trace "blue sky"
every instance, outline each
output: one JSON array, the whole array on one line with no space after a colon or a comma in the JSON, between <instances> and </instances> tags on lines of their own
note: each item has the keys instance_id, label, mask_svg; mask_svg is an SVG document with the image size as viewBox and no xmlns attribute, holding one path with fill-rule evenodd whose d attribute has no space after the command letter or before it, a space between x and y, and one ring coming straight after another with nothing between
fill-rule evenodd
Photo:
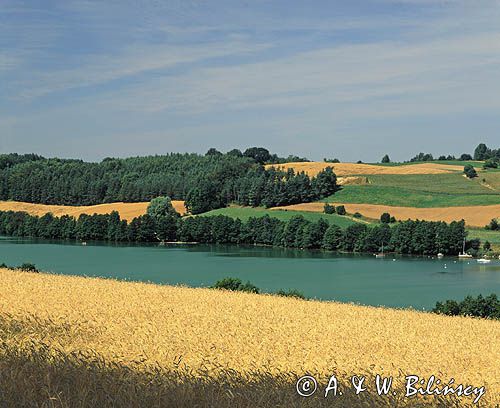
<instances>
[{"instance_id":1,"label":"blue sky","mask_svg":"<svg viewBox=\"0 0 500 408\"><path fill-rule=\"evenodd\" d=\"M481 141L498 148L500 137L500 1L379 0L351 1L149 1L134 0L106 1L17 1L0 0L0 152L35 152L45 155L99 160L108 156L132 156L176 151L205 152L210 146L223 150L259 145L283 155L298 154L314 159L338 157L344 160L377 161L386 151L394 159L407 159L422 150L436 154L469 152Z\"/></svg>"}]
</instances>

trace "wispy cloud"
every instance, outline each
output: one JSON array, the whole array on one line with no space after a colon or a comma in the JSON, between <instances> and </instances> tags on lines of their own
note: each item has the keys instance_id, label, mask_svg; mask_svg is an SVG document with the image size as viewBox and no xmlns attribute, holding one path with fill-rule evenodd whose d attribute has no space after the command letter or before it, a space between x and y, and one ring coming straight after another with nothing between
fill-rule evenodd
<instances>
[{"instance_id":1,"label":"wispy cloud","mask_svg":"<svg viewBox=\"0 0 500 408\"><path fill-rule=\"evenodd\" d=\"M213 3L176 1L155 3L147 1L102 2L90 1L63 1L52 8L36 6L20 7L13 3L0 16L0 75L4 78L0 95L1 116L9 117L8 121L0 120L0 133L7 130L11 141L24 138L27 146L36 131L52 132L57 139L68 140L66 134L96 134L111 147L120 135L131 134L123 151L137 151L134 141L141 133L154 141L164 133L172 146L196 147L207 132L221 145L235 144L235 139L246 144L250 135L270 133L279 139L281 133L314 135L315 141L326 141L333 131L342 133L345 129L368 140L377 130L371 125L376 121L381 133L395 132L392 124L423 117L430 123L448 115L460 115L480 127L477 115L497 112L500 107L500 2L489 0L474 3L459 1L370 0L364 3L363 13L351 2L307 4L257 1L244 5L222 0ZM301 147L300 139L287 138L288 145ZM447 123L449 133L457 130Z\"/></svg>"}]
</instances>

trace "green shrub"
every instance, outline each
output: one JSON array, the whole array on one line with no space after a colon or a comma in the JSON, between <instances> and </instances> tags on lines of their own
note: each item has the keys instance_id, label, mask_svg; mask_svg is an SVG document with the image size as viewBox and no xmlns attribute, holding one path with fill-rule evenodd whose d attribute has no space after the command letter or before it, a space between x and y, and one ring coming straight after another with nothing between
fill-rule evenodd
<instances>
[{"instance_id":1,"label":"green shrub","mask_svg":"<svg viewBox=\"0 0 500 408\"><path fill-rule=\"evenodd\" d=\"M343 205L341 205L336 207L336 213L339 215L345 215L346 213L345 206Z\"/></svg>"},{"instance_id":2,"label":"green shrub","mask_svg":"<svg viewBox=\"0 0 500 408\"><path fill-rule=\"evenodd\" d=\"M386 212L382 214L380 218L381 223L383 223L387 224L391 222L391 217L389 213Z\"/></svg>"},{"instance_id":3,"label":"green shrub","mask_svg":"<svg viewBox=\"0 0 500 408\"><path fill-rule=\"evenodd\" d=\"M39 272L39 271L34 264L30 263L24 263L17 268L19 269L26 272Z\"/></svg>"},{"instance_id":4,"label":"green shrub","mask_svg":"<svg viewBox=\"0 0 500 408\"><path fill-rule=\"evenodd\" d=\"M358 212L355 212L353 215L353 217L358 218L362 218L362 214Z\"/></svg>"},{"instance_id":5,"label":"green shrub","mask_svg":"<svg viewBox=\"0 0 500 408\"><path fill-rule=\"evenodd\" d=\"M277 293L276 291L276 295L281 296L288 297L292 297L302 299L307 299L304 294L299 291L295 289L290 289L287 291L280 289Z\"/></svg>"},{"instance_id":6,"label":"green shrub","mask_svg":"<svg viewBox=\"0 0 500 408\"><path fill-rule=\"evenodd\" d=\"M483 168L486 169L490 168L494 169L498 168L498 163L497 161L492 159L487 159L483 165Z\"/></svg>"},{"instance_id":7,"label":"green shrub","mask_svg":"<svg viewBox=\"0 0 500 408\"><path fill-rule=\"evenodd\" d=\"M334 214L336 212L335 208L336 207L327 203L325 203L324 208L324 213L327 214Z\"/></svg>"},{"instance_id":8,"label":"green shrub","mask_svg":"<svg viewBox=\"0 0 500 408\"><path fill-rule=\"evenodd\" d=\"M211 288L216 289L221 289L233 291L240 291L254 293L259 293L259 289L248 281L244 285L240 279L228 277L223 279L216 282Z\"/></svg>"},{"instance_id":9,"label":"green shrub","mask_svg":"<svg viewBox=\"0 0 500 408\"><path fill-rule=\"evenodd\" d=\"M497 220L498 219L492 219L488 225L485 228L489 230L495 231L499 230L499 224Z\"/></svg>"},{"instance_id":10,"label":"green shrub","mask_svg":"<svg viewBox=\"0 0 500 408\"><path fill-rule=\"evenodd\" d=\"M462 302L457 302L453 300L447 300L443 303L437 301L435 308L431 310L435 313L449 315L459 315L479 317L485 318L500 319L500 302L496 294L492 294L484 298L481 294L476 298L468 295Z\"/></svg>"},{"instance_id":11,"label":"green shrub","mask_svg":"<svg viewBox=\"0 0 500 408\"><path fill-rule=\"evenodd\" d=\"M464 166L464 168L463 173L469 178L471 179L477 177L477 173L473 166L469 164L468 164Z\"/></svg>"},{"instance_id":12,"label":"green shrub","mask_svg":"<svg viewBox=\"0 0 500 408\"><path fill-rule=\"evenodd\" d=\"M483 250L486 252L490 251L491 247L491 245L489 241L485 241L483 245Z\"/></svg>"}]
</instances>

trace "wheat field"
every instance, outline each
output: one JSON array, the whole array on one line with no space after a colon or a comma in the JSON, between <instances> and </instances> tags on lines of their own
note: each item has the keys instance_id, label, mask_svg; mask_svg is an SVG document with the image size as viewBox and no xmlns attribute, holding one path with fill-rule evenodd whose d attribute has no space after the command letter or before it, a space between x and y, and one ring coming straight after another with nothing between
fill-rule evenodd
<instances>
[{"instance_id":1,"label":"wheat field","mask_svg":"<svg viewBox=\"0 0 500 408\"><path fill-rule=\"evenodd\" d=\"M434 163L424 163L394 166L383 166L370 164L356 163L338 163L316 162L292 162L276 165L266 165L266 168L275 167L285 171L292 167L297 172L304 172L310 176L314 176L321 171L330 166L337 176L368 175L404 175L427 174L443 174L454 173L463 171L463 166ZM481 171L480 167L475 170Z\"/></svg>"},{"instance_id":2,"label":"wheat field","mask_svg":"<svg viewBox=\"0 0 500 408\"><path fill-rule=\"evenodd\" d=\"M443 221L448 222L464 220L468 226L483 227L489 223L491 219L500 217L500 205L468 206L444 207L419 208L381 205L375 204L362 204L340 203L331 202L332 205L344 205L347 212L352 214L359 212L364 216L373 219L379 219L382 214L386 212L395 217L399 220L416 219L431 221ZM273 210L288 210L299 211L324 212L324 202L314 202L312 203L304 203L286 206L274 207Z\"/></svg>"},{"instance_id":3,"label":"wheat field","mask_svg":"<svg viewBox=\"0 0 500 408\"><path fill-rule=\"evenodd\" d=\"M345 385L350 374L394 375L398 384L406 373L428 378L432 373L447 382L453 376L454 382L487 387L479 406L489 406L500 401L500 322L461 317L448 317L406 310L395 310L329 302L309 301L271 296L117 281L102 279L31 273L0 269L0 402L18 401L23 406L71 407L76 406L203 406L225 407L318 406L470 406L471 396L458 399L435 397L411 399L394 396L379 397L370 392L357 396L348 392L343 398L299 397L295 391L295 382L299 376L310 373L325 381L334 372Z\"/></svg>"},{"instance_id":4,"label":"wheat field","mask_svg":"<svg viewBox=\"0 0 500 408\"><path fill-rule=\"evenodd\" d=\"M65 215L69 215L77 218L82 214L86 214L90 215L97 214L108 214L113 211L117 211L122 219L130 221L134 218L145 214L148 206L149 202L128 203L120 202L110 203L88 206L74 206L54 205L36 204L24 202L10 201L0 201L0 211L21 211L40 216L49 213L59 217ZM184 205L184 201L178 200L172 200L172 204L176 211L183 215L185 214L186 210Z\"/></svg>"}]
</instances>

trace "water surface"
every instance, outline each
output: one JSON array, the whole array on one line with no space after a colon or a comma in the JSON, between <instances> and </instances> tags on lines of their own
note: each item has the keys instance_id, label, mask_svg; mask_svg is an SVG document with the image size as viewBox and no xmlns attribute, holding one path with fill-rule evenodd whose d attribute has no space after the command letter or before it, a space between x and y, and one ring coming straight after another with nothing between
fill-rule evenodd
<instances>
[{"instance_id":1,"label":"water surface","mask_svg":"<svg viewBox=\"0 0 500 408\"><path fill-rule=\"evenodd\" d=\"M329 300L395 307L432 308L437 300L460 299L467 295L500 293L500 262L495 261L487 265L479 265L475 260L459 261L453 258L446 258L441 260L415 257L387 257L381 260L371 256L337 254L319 251L288 250L276 248L196 245L147 246L115 245L100 243L89 243L85 246L74 242L51 242L40 240L0 238L0 262L15 266L25 262L35 263L40 270L63 274L95 276L169 284L183 284L191 286L209 286L219 279L229 276L248 280L267 293L281 289L297 289L309 297Z\"/></svg>"}]
</instances>

